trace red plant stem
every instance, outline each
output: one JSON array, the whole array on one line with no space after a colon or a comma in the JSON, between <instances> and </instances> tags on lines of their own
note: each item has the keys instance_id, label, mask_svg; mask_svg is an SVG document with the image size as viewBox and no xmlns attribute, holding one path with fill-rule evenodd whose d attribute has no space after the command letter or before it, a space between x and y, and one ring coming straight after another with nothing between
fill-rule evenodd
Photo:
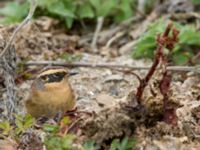
<instances>
[{"instance_id":1,"label":"red plant stem","mask_svg":"<svg viewBox=\"0 0 200 150\"><path fill-rule=\"evenodd\" d=\"M162 55L161 52L163 48L164 47L160 46L159 47L157 51L157 54L153 63L151 67L151 68L147 74L144 79L141 79L140 84L137 90L136 97L139 105L141 103L140 100L142 96L144 90L149 81L152 77L154 73L155 72L158 65L160 61L160 56Z\"/></svg>"},{"instance_id":2,"label":"red plant stem","mask_svg":"<svg viewBox=\"0 0 200 150\"><path fill-rule=\"evenodd\" d=\"M138 104L141 104L141 98L145 88L147 85L149 81L152 77L155 71L161 60L161 59L165 59L163 57L163 48L167 47L168 43L167 42L168 36L172 28L173 24L171 23L169 23L165 31L162 35L158 35L157 41L158 45L158 49L157 47L155 58L153 63L149 71L145 77L144 79L141 79L140 84L137 90L136 97L136 101L137 99Z\"/></svg>"},{"instance_id":3,"label":"red plant stem","mask_svg":"<svg viewBox=\"0 0 200 150\"><path fill-rule=\"evenodd\" d=\"M161 93L163 96L163 107L164 115L163 113L164 121L170 124L177 125L177 118L174 107L170 108L168 95L170 87L172 77L171 73L167 70L168 59L166 55L164 55L163 49L166 48L171 52L176 42L178 42L178 36L179 32L175 27L173 30L172 29L172 23L169 23L165 31L162 35L160 33L157 37L157 45L156 54L152 65L149 71L146 76L142 79L140 80L140 84L137 90L136 97L137 103L138 101L139 106L143 106L141 104L141 98L145 88L152 77L157 68L158 65L160 64L162 68L162 78L160 82L159 88ZM172 35L170 38L169 33L172 31Z\"/></svg>"},{"instance_id":4,"label":"red plant stem","mask_svg":"<svg viewBox=\"0 0 200 150\"><path fill-rule=\"evenodd\" d=\"M162 37L167 37L168 36L170 31L171 31L173 24L171 23L169 23L165 31L166 32L164 32Z\"/></svg>"}]
</instances>

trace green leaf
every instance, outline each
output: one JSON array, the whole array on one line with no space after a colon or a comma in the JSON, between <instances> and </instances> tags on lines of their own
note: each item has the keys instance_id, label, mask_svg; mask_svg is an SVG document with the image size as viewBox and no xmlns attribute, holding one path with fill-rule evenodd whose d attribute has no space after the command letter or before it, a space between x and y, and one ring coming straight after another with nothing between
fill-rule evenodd
<instances>
[{"instance_id":1,"label":"green leaf","mask_svg":"<svg viewBox=\"0 0 200 150\"><path fill-rule=\"evenodd\" d=\"M72 5L66 5L61 1L56 2L58 3L53 3L52 5L48 6L48 8L49 12L63 17L68 17L73 18L76 16L74 15L75 7Z\"/></svg>"},{"instance_id":2,"label":"green leaf","mask_svg":"<svg viewBox=\"0 0 200 150\"><path fill-rule=\"evenodd\" d=\"M32 116L28 114L28 115L25 116L24 121L24 128L27 129L34 125L35 124L35 120Z\"/></svg>"},{"instance_id":3,"label":"green leaf","mask_svg":"<svg viewBox=\"0 0 200 150\"><path fill-rule=\"evenodd\" d=\"M172 57L172 58L175 63L175 64L180 65L182 65L189 61L189 59L194 55L192 53L179 51L175 53L174 53Z\"/></svg>"},{"instance_id":4,"label":"green leaf","mask_svg":"<svg viewBox=\"0 0 200 150\"><path fill-rule=\"evenodd\" d=\"M7 121L3 121L5 122L0 122L0 129L4 130L3 131L3 133L1 134L8 135L11 130L13 129L9 122Z\"/></svg>"},{"instance_id":5,"label":"green leaf","mask_svg":"<svg viewBox=\"0 0 200 150\"><path fill-rule=\"evenodd\" d=\"M62 146L60 141L60 137L49 136L51 137L46 137L44 142L47 147L48 150L53 150L57 149L58 150L62 150Z\"/></svg>"},{"instance_id":6,"label":"green leaf","mask_svg":"<svg viewBox=\"0 0 200 150\"><path fill-rule=\"evenodd\" d=\"M195 47L196 48L200 48L200 32L196 30L194 26L188 25L183 25L179 23L175 22L174 21L174 25L180 32L179 37L179 41L175 46L172 52L168 51L170 53L164 53L167 55L172 55L172 59L175 64L183 64L187 62L196 52L192 49ZM164 20L160 19L154 23L149 26L147 32L143 34L142 35L138 40L133 49L133 58L140 58L144 57L153 58L154 54L154 52L156 49L156 41L155 39L158 33L162 33L165 29L168 22Z\"/></svg>"},{"instance_id":7,"label":"green leaf","mask_svg":"<svg viewBox=\"0 0 200 150\"><path fill-rule=\"evenodd\" d=\"M18 114L14 114L16 120L19 120L21 123L23 120L23 116Z\"/></svg>"},{"instance_id":8,"label":"green leaf","mask_svg":"<svg viewBox=\"0 0 200 150\"><path fill-rule=\"evenodd\" d=\"M68 125L70 122L70 118L67 116L66 116L62 118L61 122L65 124L66 125Z\"/></svg>"},{"instance_id":9,"label":"green leaf","mask_svg":"<svg viewBox=\"0 0 200 150\"><path fill-rule=\"evenodd\" d=\"M116 0L102 0L99 6L96 8L97 16L99 16L106 17L113 9L115 5L116 7L117 1Z\"/></svg>"},{"instance_id":10,"label":"green leaf","mask_svg":"<svg viewBox=\"0 0 200 150\"><path fill-rule=\"evenodd\" d=\"M20 120L16 119L15 122L15 123L17 127L15 131L16 134L18 134L24 131L25 131L23 124Z\"/></svg>"},{"instance_id":11,"label":"green leaf","mask_svg":"<svg viewBox=\"0 0 200 150\"><path fill-rule=\"evenodd\" d=\"M83 19L84 18L93 18L94 17L94 13L90 5L89 4L85 4L83 5L82 5L78 8L77 13L79 17L79 18Z\"/></svg>"},{"instance_id":12,"label":"green leaf","mask_svg":"<svg viewBox=\"0 0 200 150\"><path fill-rule=\"evenodd\" d=\"M59 126L56 125L44 124L43 129L47 132L51 132L55 133L59 130Z\"/></svg>"},{"instance_id":13,"label":"green leaf","mask_svg":"<svg viewBox=\"0 0 200 150\"><path fill-rule=\"evenodd\" d=\"M73 145L72 145L74 140L76 137L76 136L69 134L67 134L67 135L63 137L59 137L55 135L48 136L46 137L44 142L47 147L48 150L69 150L73 149Z\"/></svg>"},{"instance_id":14,"label":"green leaf","mask_svg":"<svg viewBox=\"0 0 200 150\"><path fill-rule=\"evenodd\" d=\"M87 141L86 141L83 146L84 150L94 150L95 148L95 141L91 140Z\"/></svg>"},{"instance_id":15,"label":"green leaf","mask_svg":"<svg viewBox=\"0 0 200 150\"><path fill-rule=\"evenodd\" d=\"M75 19L69 17L65 19L65 23L66 27L70 29L72 27L74 20Z\"/></svg>"},{"instance_id":16,"label":"green leaf","mask_svg":"<svg viewBox=\"0 0 200 150\"><path fill-rule=\"evenodd\" d=\"M6 25L18 22L19 22L21 21L17 18L10 17L6 17L2 19L0 19L0 24L5 24Z\"/></svg>"},{"instance_id":17,"label":"green leaf","mask_svg":"<svg viewBox=\"0 0 200 150\"><path fill-rule=\"evenodd\" d=\"M38 6L43 7L47 7L53 5L53 4L58 2L60 0L37 0L37 2Z\"/></svg>"},{"instance_id":18,"label":"green leaf","mask_svg":"<svg viewBox=\"0 0 200 150\"><path fill-rule=\"evenodd\" d=\"M200 5L200 0L192 0L192 2L196 5Z\"/></svg>"},{"instance_id":19,"label":"green leaf","mask_svg":"<svg viewBox=\"0 0 200 150\"><path fill-rule=\"evenodd\" d=\"M127 137L125 137L122 141L120 145L118 147L119 150L131 150L136 143L135 139L130 139Z\"/></svg>"},{"instance_id":20,"label":"green leaf","mask_svg":"<svg viewBox=\"0 0 200 150\"><path fill-rule=\"evenodd\" d=\"M23 3L21 6L19 3L15 2L10 2L6 4L6 7L0 9L0 14L7 16L9 16L15 18L17 17L18 18L24 17L28 11L29 7L28 3Z\"/></svg>"},{"instance_id":21,"label":"green leaf","mask_svg":"<svg viewBox=\"0 0 200 150\"><path fill-rule=\"evenodd\" d=\"M110 147L109 150L117 150L119 145L119 139L114 139L112 142Z\"/></svg>"},{"instance_id":22,"label":"green leaf","mask_svg":"<svg viewBox=\"0 0 200 150\"><path fill-rule=\"evenodd\" d=\"M126 136L122 141L120 145L118 147L119 150L128 150L128 146L127 148L128 142L128 138Z\"/></svg>"},{"instance_id":23,"label":"green leaf","mask_svg":"<svg viewBox=\"0 0 200 150\"><path fill-rule=\"evenodd\" d=\"M7 24L12 23L19 22L25 17L28 12L29 7L29 3L26 2L22 4L20 4L16 2L10 2L8 3L7 3L5 7L0 9L0 14L4 16L4 18L0 20L2 21L0 22Z\"/></svg>"},{"instance_id":24,"label":"green leaf","mask_svg":"<svg viewBox=\"0 0 200 150\"><path fill-rule=\"evenodd\" d=\"M101 4L101 0L88 0L90 4L95 8L93 9L98 9L98 8Z\"/></svg>"},{"instance_id":25,"label":"green leaf","mask_svg":"<svg viewBox=\"0 0 200 150\"><path fill-rule=\"evenodd\" d=\"M75 135L67 134L63 139L62 137L62 141L61 141L63 149L64 148L71 148L72 146L73 140L77 137Z\"/></svg>"},{"instance_id":26,"label":"green leaf","mask_svg":"<svg viewBox=\"0 0 200 150\"><path fill-rule=\"evenodd\" d=\"M154 36L144 36L143 38L139 39L134 48L133 53L133 57L137 59L142 57L146 57L153 58L154 54L154 50L156 49L156 44Z\"/></svg>"},{"instance_id":27,"label":"green leaf","mask_svg":"<svg viewBox=\"0 0 200 150\"><path fill-rule=\"evenodd\" d=\"M116 7L117 11L116 9L117 13L118 14L113 17L115 17L115 21L118 22L120 22L129 18L133 16L133 9L131 7L132 0L124 0Z\"/></svg>"},{"instance_id":28,"label":"green leaf","mask_svg":"<svg viewBox=\"0 0 200 150\"><path fill-rule=\"evenodd\" d=\"M183 44L194 45L200 45L200 33L197 31L196 30L193 26L187 25L188 26L184 26L181 28L181 32L179 36L180 40L179 42Z\"/></svg>"}]
</instances>

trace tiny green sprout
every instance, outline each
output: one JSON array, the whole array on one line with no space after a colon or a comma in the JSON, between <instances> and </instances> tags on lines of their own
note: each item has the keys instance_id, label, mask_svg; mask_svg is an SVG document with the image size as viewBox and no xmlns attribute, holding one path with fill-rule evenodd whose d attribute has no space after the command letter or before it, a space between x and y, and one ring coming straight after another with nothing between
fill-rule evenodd
<instances>
[{"instance_id":1,"label":"tiny green sprout","mask_svg":"<svg viewBox=\"0 0 200 150\"><path fill-rule=\"evenodd\" d=\"M70 118L67 116L66 116L62 118L61 122L65 125L69 125L70 121Z\"/></svg>"},{"instance_id":2,"label":"tiny green sprout","mask_svg":"<svg viewBox=\"0 0 200 150\"><path fill-rule=\"evenodd\" d=\"M12 130L13 128L8 121L3 121L1 122L0 123L0 130L3 132L1 134L5 135L9 135L9 134Z\"/></svg>"},{"instance_id":3,"label":"tiny green sprout","mask_svg":"<svg viewBox=\"0 0 200 150\"><path fill-rule=\"evenodd\" d=\"M83 146L83 149L86 150L95 150L96 149L95 146L95 141L91 140L89 140L85 142Z\"/></svg>"},{"instance_id":4,"label":"tiny green sprout","mask_svg":"<svg viewBox=\"0 0 200 150\"><path fill-rule=\"evenodd\" d=\"M109 150L132 150L132 149L136 143L136 140L133 138L124 137L121 141L118 139L114 139L112 142Z\"/></svg>"},{"instance_id":5,"label":"tiny green sprout","mask_svg":"<svg viewBox=\"0 0 200 150\"><path fill-rule=\"evenodd\" d=\"M62 137L55 134L50 134L52 135L49 135L46 137L44 142L48 150L73 150L73 149L75 150L73 144L74 141L76 137L75 135L68 134Z\"/></svg>"},{"instance_id":6,"label":"tiny green sprout","mask_svg":"<svg viewBox=\"0 0 200 150\"><path fill-rule=\"evenodd\" d=\"M36 121L32 116L28 114L23 117L24 116L20 115L14 114L15 118L15 126L16 124L15 132L17 135L24 132L25 131L30 128L34 125Z\"/></svg>"},{"instance_id":7,"label":"tiny green sprout","mask_svg":"<svg viewBox=\"0 0 200 150\"><path fill-rule=\"evenodd\" d=\"M53 133L57 133L59 130L59 126L57 125L44 124L43 126L43 130L46 132Z\"/></svg>"}]
</instances>

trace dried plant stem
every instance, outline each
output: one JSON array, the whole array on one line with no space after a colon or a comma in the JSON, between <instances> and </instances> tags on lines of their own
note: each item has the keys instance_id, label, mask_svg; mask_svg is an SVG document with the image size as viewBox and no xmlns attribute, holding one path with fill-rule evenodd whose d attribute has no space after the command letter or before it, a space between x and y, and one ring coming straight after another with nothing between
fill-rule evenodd
<instances>
[{"instance_id":1,"label":"dried plant stem","mask_svg":"<svg viewBox=\"0 0 200 150\"><path fill-rule=\"evenodd\" d=\"M7 50L8 52L8 50L12 44L17 34L20 30L22 28L30 21L33 15L37 5L36 2L36 0L31 0L31 4L29 12L27 16L23 21L14 31L12 35L6 45L2 52L0 53L0 57L3 57L6 52Z\"/></svg>"},{"instance_id":2,"label":"dried plant stem","mask_svg":"<svg viewBox=\"0 0 200 150\"><path fill-rule=\"evenodd\" d=\"M105 47L108 48L112 45L111 44L119 38L123 36L125 33L126 32L117 32L119 33L115 33L117 34L115 35L109 40L107 41L109 42L107 42Z\"/></svg>"},{"instance_id":3,"label":"dried plant stem","mask_svg":"<svg viewBox=\"0 0 200 150\"><path fill-rule=\"evenodd\" d=\"M97 43L98 37L103 25L104 19L104 17L98 17L97 21L97 25L93 38L91 45L91 46L93 50L93 52L97 52Z\"/></svg>"},{"instance_id":4,"label":"dried plant stem","mask_svg":"<svg viewBox=\"0 0 200 150\"><path fill-rule=\"evenodd\" d=\"M140 104L140 100L144 90L149 81L152 77L156 69L159 64L159 61L160 57L155 57L155 59L150 69L149 70L149 71L145 77L145 78L141 80L140 84L137 90L136 97L139 104ZM160 55L160 52L163 47L161 46L159 46L158 51L157 56Z\"/></svg>"},{"instance_id":5,"label":"dried plant stem","mask_svg":"<svg viewBox=\"0 0 200 150\"><path fill-rule=\"evenodd\" d=\"M148 70L152 67L150 66L136 66L122 65L107 63L90 63L76 62L72 62L66 63L68 62L51 61L29 61L25 63L25 66L47 66L45 65L54 66L72 67L80 67L97 68L118 68L134 70ZM167 70L177 72L191 72L196 70L197 69L196 67L186 66L169 66L168 65Z\"/></svg>"}]
</instances>

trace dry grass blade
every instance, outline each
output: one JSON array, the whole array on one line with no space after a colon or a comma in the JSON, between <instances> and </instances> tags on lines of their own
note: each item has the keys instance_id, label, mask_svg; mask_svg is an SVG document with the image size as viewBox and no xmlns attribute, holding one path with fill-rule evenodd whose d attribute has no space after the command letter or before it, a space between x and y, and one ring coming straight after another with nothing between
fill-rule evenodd
<instances>
[{"instance_id":1,"label":"dry grass blade","mask_svg":"<svg viewBox=\"0 0 200 150\"><path fill-rule=\"evenodd\" d=\"M16 36L16 35L21 29L22 28L30 21L35 11L37 5L36 0L31 0L31 4L29 12L27 16L23 21L15 30L9 40L2 52L0 53L0 57L3 57L6 52L7 50L8 52L8 50L12 44Z\"/></svg>"}]
</instances>

